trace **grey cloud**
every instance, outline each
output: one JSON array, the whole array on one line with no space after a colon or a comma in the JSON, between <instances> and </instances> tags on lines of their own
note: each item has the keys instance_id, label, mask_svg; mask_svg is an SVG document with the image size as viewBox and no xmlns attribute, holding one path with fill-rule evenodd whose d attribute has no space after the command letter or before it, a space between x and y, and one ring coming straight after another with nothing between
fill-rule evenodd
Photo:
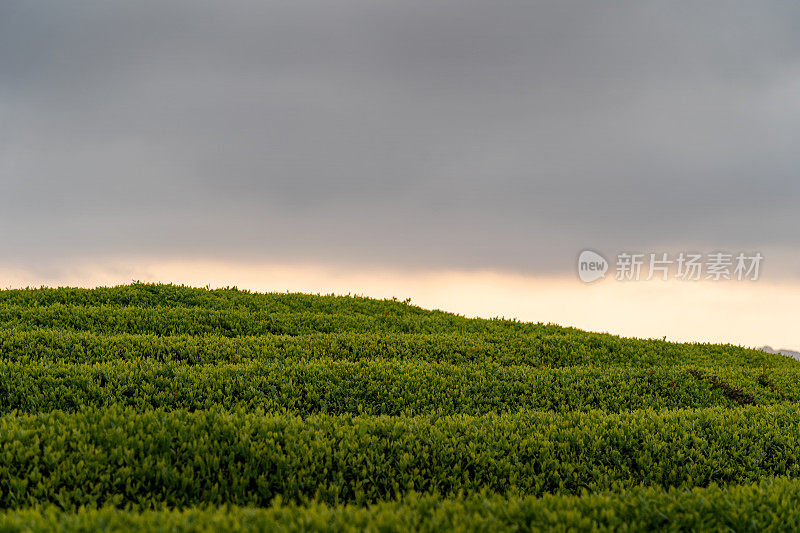
<instances>
[{"instance_id":1,"label":"grey cloud","mask_svg":"<svg viewBox=\"0 0 800 533\"><path fill-rule=\"evenodd\" d=\"M657 2L262 2L43 2L5 1L0 8L0 227L7 260L66 259L98 253L213 254L247 258L352 261L420 267L502 268L536 273L568 270L582 246L611 250L664 247L792 250L799 244L800 156L795 144L800 135L800 8L789 2L706 2L701 4Z\"/></svg>"}]
</instances>

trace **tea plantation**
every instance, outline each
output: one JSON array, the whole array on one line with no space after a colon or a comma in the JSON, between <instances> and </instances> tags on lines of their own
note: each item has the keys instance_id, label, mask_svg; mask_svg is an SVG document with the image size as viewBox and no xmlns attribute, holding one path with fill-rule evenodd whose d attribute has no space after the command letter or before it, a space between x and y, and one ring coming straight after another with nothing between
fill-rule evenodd
<instances>
[{"instance_id":1,"label":"tea plantation","mask_svg":"<svg viewBox=\"0 0 800 533\"><path fill-rule=\"evenodd\" d=\"M341 531L666 530L707 529L725 531L800 530L800 363L784 357L729 345L687 344L627 339L552 325L466 318L391 300L294 294L259 294L235 289L213 290L139 283L112 288L0 290L0 531L185 531Z\"/></svg>"}]
</instances>

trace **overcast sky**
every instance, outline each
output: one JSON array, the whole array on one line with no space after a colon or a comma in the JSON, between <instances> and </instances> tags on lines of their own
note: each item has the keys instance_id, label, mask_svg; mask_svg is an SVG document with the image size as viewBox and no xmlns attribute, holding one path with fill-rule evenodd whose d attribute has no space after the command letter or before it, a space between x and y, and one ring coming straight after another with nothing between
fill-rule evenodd
<instances>
[{"instance_id":1,"label":"overcast sky","mask_svg":"<svg viewBox=\"0 0 800 533\"><path fill-rule=\"evenodd\" d=\"M0 233L3 263L19 266L73 261L88 256L117 254L404 266L425 269L495 269L530 274L573 273L576 254L585 247L606 251L675 249L765 251L765 266L774 265L771 275L800 276L800 268L790 260L800 244L800 7L797 2L611 2L397 1L71 1L3 0L0 4Z\"/></svg>"}]
</instances>

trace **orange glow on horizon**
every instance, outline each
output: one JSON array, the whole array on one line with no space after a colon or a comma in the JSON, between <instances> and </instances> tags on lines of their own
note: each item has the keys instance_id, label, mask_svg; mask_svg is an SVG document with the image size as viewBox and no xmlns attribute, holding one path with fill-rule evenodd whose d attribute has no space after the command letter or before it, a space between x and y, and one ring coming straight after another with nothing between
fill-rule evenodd
<instances>
[{"instance_id":1,"label":"orange glow on horizon","mask_svg":"<svg viewBox=\"0 0 800 533\"><path fill-rule=\"evenodd\" d=\"M524 321L550 322L592 331L605 331L630 337L661 338L665 336L668 340L730 343L758 347L768 344L775 348L800 349L800 330L796 326L800 296L800 282L706 282L660 281L620 282L608 279L586 286L574 276L537 277L491 271L417 271L362 269L302 265L180 260L168 261L142 260L88 262L48 276L29 271L0 268L3 288L47 285L88 287L129 283L134 280L217 287L235 286L261 292L287 292L355 294L379 298L411 298L413 304L426 308L446 310L468 316L517 318Z\"/></svg>"}]
</instances>

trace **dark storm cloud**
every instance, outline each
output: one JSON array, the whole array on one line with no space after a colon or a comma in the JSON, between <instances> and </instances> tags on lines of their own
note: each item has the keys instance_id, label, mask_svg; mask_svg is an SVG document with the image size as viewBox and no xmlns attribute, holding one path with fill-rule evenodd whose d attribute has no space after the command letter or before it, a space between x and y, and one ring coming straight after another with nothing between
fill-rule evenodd
<instances>
[{"instance_id":1,"label":"dark storm cloud","mask_svg":"<svg viewBox=\"0 0 800 533\"><path fill-rule=\"evenodd\" d=\"M452 2L44 2L19 0L0 3L0 224L4 261L62 260L98 253L174 254L242 258L353 261L422 267L495 267L531 272L568 271L582 246L611 250L666 247L791 250L800 244L800 149L800 8L790 2L618 3Z\"/></svg>"}]
</instances>

